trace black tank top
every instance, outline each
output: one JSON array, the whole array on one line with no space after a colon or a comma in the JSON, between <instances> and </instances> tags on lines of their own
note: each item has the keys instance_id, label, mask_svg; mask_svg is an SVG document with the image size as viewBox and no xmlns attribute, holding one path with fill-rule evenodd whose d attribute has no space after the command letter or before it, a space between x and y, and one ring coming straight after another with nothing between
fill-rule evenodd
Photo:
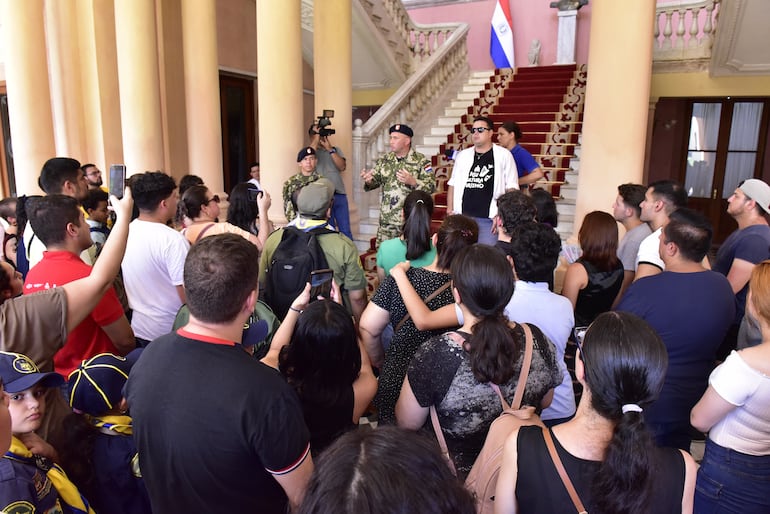
<instances>
[{"instance_id":1,"label":"black tank top","mask_svg":"<svg viewBox=\"0 0 770 514\"><path fill-rule=\"evenodd\" d=\"M575 326L587 326L601 313L609 311L616 296L622 284L624 273L622 263L618 262L615 268L609 271L601 271L591 263L580 258L577 262L583 265L588 276L588 283L585 288L581 289L578 294L575 311Z\"/></svg>"},{"instance_id":2,"label":"black tank top","mask_svg":"<svg viewBox=\"0 0 770 514\"><path fill-rule=\"evenodd\" d=\"M518 437L518 470L516 488L516 494L520 513L575 513L575 508L552 462L543 438L542 429L536 426L527 426L520 429ZM653 476L652 495L649 511L657 514L672 513L681 513L681 505L685 475L684 459L678 450L667 448L656 448L653 460L655 467L652 472ZM589 513L598 512L591 493L591 481L602 463L577 458L566 451L554 435L554 442L559 456L581 500Z\"/></svg>"}]
</instances>

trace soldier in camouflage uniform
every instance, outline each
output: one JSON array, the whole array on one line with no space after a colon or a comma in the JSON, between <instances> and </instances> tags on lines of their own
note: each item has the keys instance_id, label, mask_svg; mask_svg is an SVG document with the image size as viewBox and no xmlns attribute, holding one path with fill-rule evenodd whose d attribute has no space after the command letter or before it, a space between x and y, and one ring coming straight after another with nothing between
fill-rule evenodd
<instances>
[{"instance_id":1,"label":"soldier in camouflage uniform","mask_svg":"<svg viewBox=\"0 0 770 514\"><path fill-rule=\"evenodd\" d=\"M284 184L282 194L285 215L288 221L292 221L296 216L294 205L292 201L292 195L297 191L306 185L317 180L321 177L316 170L316 166L317 162L315 149L311 147L305 147L298 152L297 159L300 172L289 178Z\"/></svg>"},{"instance_id":2,"label":"soldier in camouflage uniform","mask_svg":"<svg viewBox=\"0 0 770 514\"><path fill-rule=\"evenodd\" d=\"M435 179L429 158L411 148L412 129L405 124L397 124L390 127L390 147L392 151L379 159L372 170L362 170L361 175L366 192L381 187L381 200L379 224L376 243L401 236L403 227L403 205L406 197L412 190L421 190L433 194L435 187Z\"/></svg>"}]
</instances>

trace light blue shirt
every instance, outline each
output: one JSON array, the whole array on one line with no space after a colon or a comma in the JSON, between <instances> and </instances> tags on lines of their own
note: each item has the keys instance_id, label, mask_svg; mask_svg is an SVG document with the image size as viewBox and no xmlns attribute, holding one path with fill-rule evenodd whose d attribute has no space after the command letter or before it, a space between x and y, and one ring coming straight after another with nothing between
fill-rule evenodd
<instances>
[{"instance_id":1,"label":"light blue shirt","mask_svg":"<svg viewBox=\"0 0 770 514\"><path fill-rule=\"evenodd\" d=\"M506 317L517 323L530 323L540 328L543 333L555 346L557 363L563 375L562 383L556 387L553 400L550 406L542 412L541 418L545 420L565 418L573 415L576 410L572 380L566 367L564 359L567 341L574 325L574 313L571 303L567 298L550 291L546 282L535 283L517 280L515 284L514 293L505 310Z\"/></svg>"}]
</instances>

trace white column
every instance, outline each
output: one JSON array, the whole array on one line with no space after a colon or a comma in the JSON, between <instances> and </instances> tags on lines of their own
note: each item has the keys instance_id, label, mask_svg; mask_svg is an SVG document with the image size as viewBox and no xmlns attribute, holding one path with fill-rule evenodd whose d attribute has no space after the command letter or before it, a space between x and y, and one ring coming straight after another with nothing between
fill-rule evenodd
<instances>
[{"instance_id":1,"label":"white column","mask_svg":"<svg viewBox=\"0 0 770 514\"><path fill-rule=\"evenodd\" d=\"M558 26L557 59L555 64L575 64L577 17L578 10L572 10L568 11L558 11Z\"/></svg>"}]
</instances>

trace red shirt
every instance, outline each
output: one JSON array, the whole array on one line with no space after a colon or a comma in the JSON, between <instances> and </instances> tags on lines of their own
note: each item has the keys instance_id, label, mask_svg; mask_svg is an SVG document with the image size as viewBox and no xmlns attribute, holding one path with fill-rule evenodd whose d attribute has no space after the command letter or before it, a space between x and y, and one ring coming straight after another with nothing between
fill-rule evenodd
<instances>
[{"instance_id":1,"label":"red shirt","mask_svg":"<svg viewBox=\"0 0 770 514\"><path fill-rule=\"evenodd\" d=\"M54 356L54 369L66 378L83 360L101 353L119 353L107 335L101 328L118 320L124 313L114 289L110 287L92 313L69 333L66 343ZM24 286L24 294L29 294L63 285L90 275L91 267L82 261L79 256L67 251L45 251L42 260L28 271Z\"/></svg>"}]
</instances>

